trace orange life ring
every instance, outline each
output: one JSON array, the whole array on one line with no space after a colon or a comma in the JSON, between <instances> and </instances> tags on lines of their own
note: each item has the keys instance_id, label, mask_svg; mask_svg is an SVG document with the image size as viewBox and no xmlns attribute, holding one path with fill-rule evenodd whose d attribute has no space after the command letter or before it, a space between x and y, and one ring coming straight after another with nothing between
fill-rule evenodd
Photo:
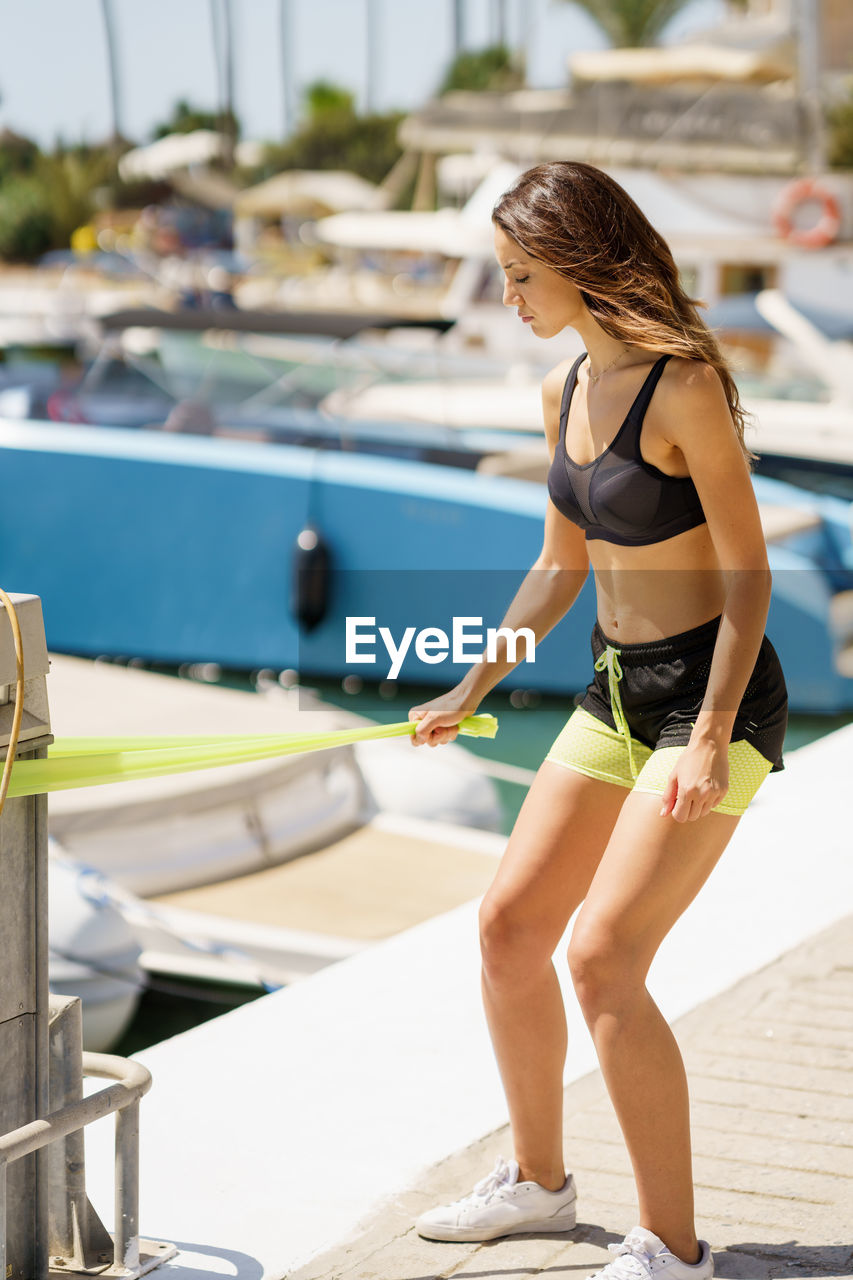
<instances>
[{"instance_id":1,"label":"orange life ring","mask_svg":"<svg viewBox=\"0 0 853 1280\"><path fill-rule=\"evenodd\" d=\"M795 181L785 188L774 210L774 225L778 234L792 243L803 247L812 248L824 247L836 240L841 224L841 212L838 202L834 196L813 179L803 178ZM793 225L791 214L798 205L806 202L819 202L822 207L822 213L816 224L809 228L798 228Z\"/></svg>"}]
</instances>

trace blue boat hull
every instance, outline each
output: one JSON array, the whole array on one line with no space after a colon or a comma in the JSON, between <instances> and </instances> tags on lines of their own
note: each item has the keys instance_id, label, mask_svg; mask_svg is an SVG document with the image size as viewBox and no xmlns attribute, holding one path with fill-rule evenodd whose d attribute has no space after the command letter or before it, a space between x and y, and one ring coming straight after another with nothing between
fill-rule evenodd
<instances>
[{"instance_id":1,"label":"blue boat hull","mask_svg":"<svg viewBox=\"0 0 853 1280\"><path fill-rule=\"evenodd\" d=\"M399 642L406 628L451 630L454 617L482 619L481 629L498 625L512 596L540 550L546 494L536 485L396 459L173 435L25 422L0 424L3 501L0 505L0 582L7 590L37 592L43 599L49 645L62 652L135 656L171 664L208 661L235 668L294 668L305 674L386 678L392 661L378 639L373 664L346 661L346 618L372 618ZM853 706L853 682L837 674L827 623L830 577L803 553L778 548L773 552L774 592L768 629L785 667L793 709L835 713ZM510 686L571 694L585 687L590 675L589 635L595 615L590 581L568 616L504 682ZM292 611L296 535L308 524L319 530L331 554L325 616L313 630L301 631ZM469 664L416 659L413 642L398 679L450 687Z\"/></svg>"}]
</instances>

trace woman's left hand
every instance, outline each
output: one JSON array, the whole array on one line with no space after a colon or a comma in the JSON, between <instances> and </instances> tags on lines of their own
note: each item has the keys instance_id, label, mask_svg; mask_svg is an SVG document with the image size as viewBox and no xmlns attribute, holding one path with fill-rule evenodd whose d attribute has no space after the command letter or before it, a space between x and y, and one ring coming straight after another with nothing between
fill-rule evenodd
<instances>
[{"instance_id":1,"label":"woman's left hand","mask_svg":"<svg viewBox=\"0 0 853 1280\"><path fill-rule=\"evenodd\" d=\"M728 789L729 782L727 745L706 741L689 742L671 773L662 797L661 816L671 815L676 821L685 822L703 817L722 801Z\"/></svg>"}]
</instances>

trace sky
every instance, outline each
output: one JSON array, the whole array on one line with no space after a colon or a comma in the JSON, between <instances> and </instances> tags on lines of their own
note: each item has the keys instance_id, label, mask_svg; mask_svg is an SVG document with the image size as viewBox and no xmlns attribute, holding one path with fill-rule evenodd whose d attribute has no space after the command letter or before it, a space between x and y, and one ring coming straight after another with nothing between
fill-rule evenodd
<instances>
[{"instance_id":1,"label":"sky","mask_svg":"<svg viewBox=\"0 0 853 1280\"><path fill-rule=\"evenodd\" d=\"M0 124L48 146L61 136L67 142L103 140L111 125L100 0L0 0ZM306 85L321 77L350 88L361 108L367 105L364 23L368 2L377 16L377 58L370 96L375 110L414 109L434 92L452 55L452 0L289 0L292 98L298 102ZM212 111L217 106L217 80L210 30L210 0L111 0L117 34L121 80L121 123L124 134L139 143L148 140L154 125L169 117L174 103L181 97ZM245 138L275 139L283 136L288 107L283 90L279 0L232 0L235 22L235 99ZM508 0L510 42L527 49L529 84L550 88L567 83L566 59L573 50L606 48L607 40L584 10L562 0ZM686 36L722 18L724 0L692 0L665 30L666 42ZM467 0L464 45L475 50L495 41L495 6L491 0Z\"/></svg>"}]
</instances>

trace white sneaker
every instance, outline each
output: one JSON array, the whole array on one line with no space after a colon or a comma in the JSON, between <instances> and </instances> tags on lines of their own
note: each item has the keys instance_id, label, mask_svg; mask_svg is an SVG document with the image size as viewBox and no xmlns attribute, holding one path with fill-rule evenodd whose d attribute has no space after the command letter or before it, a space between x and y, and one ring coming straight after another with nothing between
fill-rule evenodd
<instances>
[{"instance_id":1,"label":"white sneaker","mask_svg":"<svg viewBox=\"0 0 853 1280\"><path fill-rule=\"evenodd\" d=\"M671 1252L655 1234L639 1226L632 1229L621 1244L612 1244L607 1247L615 1256L592 1280L651 1280L665 1272L665 1280L711 1280L715 1272L708 1242L699 1240L701 1254L698 1263L688 1265Z\"/></svg>"},{"instance_id":2,"label":"white sneaker","mask_svg":"<svg viewBox=\"0 0 853 1280\"><path fill-rule=\"evenodd\" d=\"M416 1230L425 1238L444 1241L482 1241L518 1233L559 1232L572 1230L576 1224L576 1191L573 1177L570 1173L561 1189L552 1192L533 1181L518 1182L519 1167L515 1159L508 1162L499 1157L494 1170L477 1184L469 1195L455 1202L426 1212L417 1219Z\"/></svg>"}]
</instances>

